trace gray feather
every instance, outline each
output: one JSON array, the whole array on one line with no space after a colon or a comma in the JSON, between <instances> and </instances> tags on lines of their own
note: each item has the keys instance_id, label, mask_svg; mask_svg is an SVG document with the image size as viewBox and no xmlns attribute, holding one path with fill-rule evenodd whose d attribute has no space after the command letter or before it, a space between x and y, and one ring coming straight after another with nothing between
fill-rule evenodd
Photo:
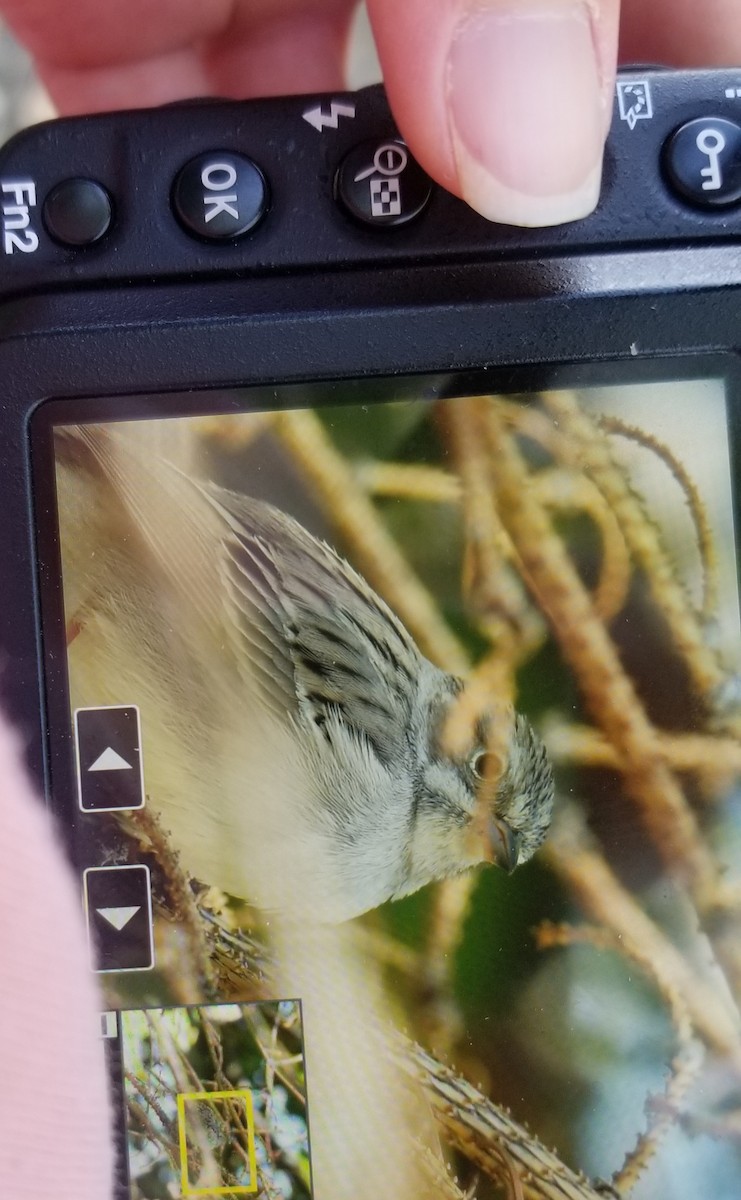
<instances>
[{"instance_id":1,"label":"gray feather","mask_svg":"<svg viewBox=\"0 0 741 1200\"><path fill-rule=\"evenodd\" d=\"M230 614L251 670L256 674L265 700L276 712L300 717L319 736L330 740L333 715L368 741L383 762L397 762L402 755L422 656L400 622L357 572L330 547L312 536L294 519L265 503L208 485L203 491L223 514L230 529L224 539L224 573L230 602Z\"/></svg>"}]
</instances>

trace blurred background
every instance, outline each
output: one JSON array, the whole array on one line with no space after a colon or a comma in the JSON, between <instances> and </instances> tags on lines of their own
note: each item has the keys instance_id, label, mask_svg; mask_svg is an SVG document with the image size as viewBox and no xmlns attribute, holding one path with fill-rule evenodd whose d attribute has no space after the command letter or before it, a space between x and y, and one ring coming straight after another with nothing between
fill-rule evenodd
<instances>
[{"instance_id":1,"label":"blurred background","mask_svg":"<svg viewBox=\"0 0 741 1200\"><path fill-rule=\"evenodd\" d=\"M0 17L0 145L16 131L26 126L49 118L55 115L54 109L46 92L36 77L29 57L7 30Z\"/></svg>"},{"instance_id":2,"label":"blurred background","mask_svg":"<svg viewBox=\"0 0 741 1200\"><path fill-rule=\"evenodd\" d=\"M45 90L37 78L28 55L7 30L0 17L0 145L21 128L55 116L55 110ZM359 4L354 22L347 56L346 69L348 87L354 89L380 80L381 73L364 4Z\"/></svg>"}]
</instances>

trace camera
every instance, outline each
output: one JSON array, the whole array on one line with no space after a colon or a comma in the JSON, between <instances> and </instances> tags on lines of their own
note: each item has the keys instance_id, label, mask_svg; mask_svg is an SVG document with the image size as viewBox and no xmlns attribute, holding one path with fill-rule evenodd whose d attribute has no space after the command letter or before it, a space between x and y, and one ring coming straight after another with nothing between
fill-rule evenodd
<instances>
[{"instance_id":1,"label":"camera","mask_svg":"<svg viewBox=\"0 0 741 1200\"><path fill-rule=\"evenodd\" d=\"M20 133L0 152L1 692L76 872L101 999L100 1047L109 1067L117 1152L116 1199L246 1194L311 1198L528 1194L597 1197L647 1171L639 1196L735 1196L738 1178L741 825L737 480L741 439L741 71L673 71L647 67L619 72L599 208L584 220L548 230L492 226L427 177L397 129L382 90L237 102L214 99L50 122Z\"/></svg>"}]
</instances>

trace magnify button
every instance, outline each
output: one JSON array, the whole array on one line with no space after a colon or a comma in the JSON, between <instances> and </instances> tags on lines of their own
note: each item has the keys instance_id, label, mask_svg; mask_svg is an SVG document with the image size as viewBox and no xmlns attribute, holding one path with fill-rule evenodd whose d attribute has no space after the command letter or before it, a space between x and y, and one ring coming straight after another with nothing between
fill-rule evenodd
<instances>
[{"instance_id":1,"label":"magnify button","mask_svg":"<svg viewBox=\"0 0 741 1200\"><path fill-rule=\"evenodd\" d=\"M432 193L432 182L412 157L404 143L397 139L389 138L381 141L364 142L355 147L342 162L335 179L335 196L351 215L365 224L377 227L401 226L417 218L426 207Z\"/></svg>"}]
</instances>

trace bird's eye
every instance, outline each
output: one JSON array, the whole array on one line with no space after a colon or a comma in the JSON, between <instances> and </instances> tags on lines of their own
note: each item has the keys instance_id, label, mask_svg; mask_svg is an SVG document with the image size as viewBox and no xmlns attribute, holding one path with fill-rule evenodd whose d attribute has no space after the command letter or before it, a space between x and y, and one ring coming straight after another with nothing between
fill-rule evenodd
<instances>
[{"instance_id":1,"label":"bird's eye","mask_svg":"<svg viewBox=\"0 0 741 1200\"><path fill-rule=\"evenodd\" d=\"M492 773L495 769L495 765L492 754L482 751L476 751L472 757L470 763L471 769L476 779L483 780L491 777Z\"/></svg>"},{"instance_id":2,"label":"bird's eye","mask_svg":"<svg viewBox=\"0 0 741 1200\"><path fill-rule=\"evenodd\" d=\"M476 750L469 761L470 768L476 780L484 782L492 786L496 786L502 775L504 767L500 754L490 748Z\"/></svg>"}]
</instances>

